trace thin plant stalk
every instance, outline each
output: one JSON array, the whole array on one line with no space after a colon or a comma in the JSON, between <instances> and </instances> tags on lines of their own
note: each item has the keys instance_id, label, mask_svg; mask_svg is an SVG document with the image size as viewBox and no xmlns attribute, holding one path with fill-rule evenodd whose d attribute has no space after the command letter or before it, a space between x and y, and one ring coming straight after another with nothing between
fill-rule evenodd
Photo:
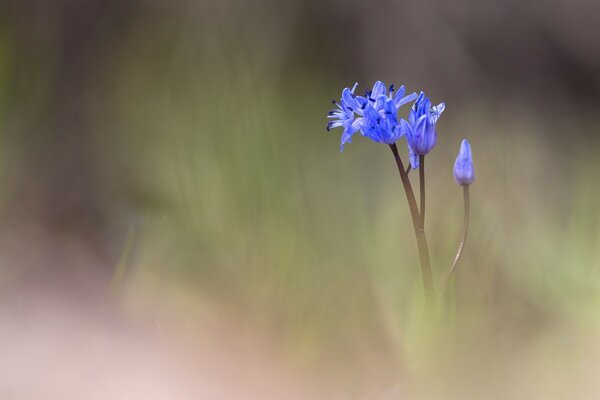
<instances>
[{"instance_id":1,"label":"thin plant stalk","mask_svg":"<svg viewBox=\"0 0 600 400\"><path fill-rule=\"evenodd\" d=\"M420 198L420 209L421 223L420 227L424 230L425 218L425 155L419 155L419 176Z\"/></svg>"},{"instance_id":2,"label":"thin plant stalk","mask_svg":"<svg viewBox=\"0 0 600 400\"><path fill-rule=\"evenodd\" d=\"M430 263L427 241L424 230L421 226L421 219L411 184L395 144L391 144L390 147L394 155L405 192L411 214L413 226L417 242L421 267L422 277L426 299L429 303L433 303L435 298L435 291L433 283L433 278Z\"/></svg>"},{"instance_id":3,"label":"thin plant stalk","mask_svg":"<svg viewBox=\"0 0 600 400\"><path fill-rule=\"evenodd\" d=\"M462 238L452 265L445 278L441 285L440 289L443 289L447 284L452 275L455 271L457 267L459 261L462 255L463 251L467 238L469 222L470 199L469 192L469 185L463 185L464 209L464 222L463 233Z\"/></svg>"}]
</instances>

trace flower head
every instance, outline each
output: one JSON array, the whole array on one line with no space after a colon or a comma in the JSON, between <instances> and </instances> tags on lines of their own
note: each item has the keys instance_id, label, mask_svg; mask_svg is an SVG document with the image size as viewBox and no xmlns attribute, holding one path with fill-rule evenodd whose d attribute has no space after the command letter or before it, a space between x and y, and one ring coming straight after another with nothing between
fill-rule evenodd
<instances>
[{"instance_id":1,"label":"flower head","mask_svg":"<svg viewBox=\"0 0 600 400\"><path fill-rule=\"evenodd\" d=\"M409 116L409 120L402 123L402 129L407 138L412 168L418 168L418 156L428 154L435 146L437 139L437 135L435 126L440 116L445 108L445 104L441 103L436 106L431 106L431 101L422 91L414 103Z\"/></svg>"},{"instance_id":2,"label":"flower head","mask_svg":"<svg viewBox=\"0 0 600 400\"><path fill-rule=\"evenodd\" d=\"M473 165L472 158L471 148L469 142L465 139L463 139L458 156L457 157L454 166L454 176L455 180L459 185L463 186L472 184L475 178Z\"/></svg>"},{"instance_id":3,"label":"flower head","mask_svg":"<svg viewBox=\"0 0 600 400\"><path fill-rule=\"evenodd\" d=\"M328 118L334 119L327 124L327 130L338 127L343 127L340 148L343 152L344 145L352 141L352 135L360 130L363 135L378 143L394 144L404 133L398 121L397 115L399 108L417 98L416 92L405 96L405 89L402 85L397 91L392 84L388 90L383 82L377 81L371 90L366 90L364 96L355 96L356 83L352 89L344 88L339 102L333 101L337 108L329 112Z\"/></svg>"},{"instance_id":4,"label":"flower head","mask_svg":"<svg viewBox=\"0 0 600 400\"><path fill-rule=\"evenodd\" d=\"M402 85L396 92L393 85L390 86L388 95L385 84L381 81L377 81L374 86L372 91L367 91L365 94L368 101L364 109L364 119L361 130L363 135L374 141L379 143L390 144L394 143L403 136L403 132L399 123L397 115L400 107L416 98L416 94L414 93L405 96L405 89Z\"/></svg>"}]
</instances>

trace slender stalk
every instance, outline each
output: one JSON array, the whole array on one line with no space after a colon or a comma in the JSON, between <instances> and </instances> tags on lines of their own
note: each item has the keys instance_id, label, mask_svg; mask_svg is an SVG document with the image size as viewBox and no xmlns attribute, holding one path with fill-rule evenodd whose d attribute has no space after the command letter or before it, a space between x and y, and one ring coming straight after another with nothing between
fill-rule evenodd
<instances>
[{"instance_id":1,"label":"slender stalk","mask_svg":"<svg viewBox=\"0 0 600 400\"><path fill-rule=\"evenodd\" d=\"M420 225L421 218L417 206L413 190L409 179L398 152L397 146L393 143L390 147L394 155L408 202L418 247L423 282L425 294L427 301L432 303L435 298L435 292L430 262L427 242L424 230Z\"/></svg>"},{"instance_id":2,"label":"slender stalk","mask_svg":"<svg viewBox=\"0 0 600 400\"><path fill-rule=\"evenodd\" d=\"M425 216L425 159L424 155L419 155L419 176L420 198L420 209L421 222L420 227L424 230Z\"/></svg>"},{"instance_id":3,"label":"slender stalk","mask_svg":"<svg viewBox=\"0 0 600 400\"><path fill-rule=\"evenodd\" d=\"M455 271L462 254L466 241L468 232L469 220L470 199L469 192L469 185L463 185L464 209L464 222L463 233L462 238L460 243L453 263L445 278L440 287L440 291L446 286L450 278Z\"/></svg>"},{"instance_id":4,"label":"slender stalk","mask_svg":"<svg viewBox=\"0 0 600 400\"><path fill-rule=\"evenodd\" d=\"M410 162L409 163L406 169L405 170L406 174L408 175L410 172L412 168Z\"/></svg>"}]
</instances>

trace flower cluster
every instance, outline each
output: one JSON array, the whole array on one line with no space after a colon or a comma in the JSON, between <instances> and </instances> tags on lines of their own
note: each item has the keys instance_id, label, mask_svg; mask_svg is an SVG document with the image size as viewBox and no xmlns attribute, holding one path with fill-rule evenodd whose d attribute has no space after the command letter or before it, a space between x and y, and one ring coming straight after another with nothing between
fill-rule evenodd
<instances>
[{"instance_id":1,"label":"flower cluster","mask_svg":"<svg viewBox=\"0 0 600 400\"><path fill-rule=\"evenodd\" d=\"M418 95L414 93L406 95L405 87L401 86L397 91L392 84L388 89L383 82L377 81L371 90L366 90L364 96L355 95L357 84L351 89L345 87L339 102L334 100L337 108L329 112L328 117L332 119L327 126L328 130L338 127L343 127L340 150L343 150L345 144L352 142L352 137L356 132L360 131L362 135L378 143L393 144L402 137L406 137L413 169L418 167L418 156L427 154L435 145L437 137L435 126L437 121L445 107L444 102L432 107L430 99L422 92ZM398 118L399 108L415 100L407 120Z\"/></svg>"},{"instance_id":2,"label":"flower cluster","mask_svg":"<svg viewBox=\"0 0 600 400\"><path fill-rule=\"evenodd\" d=\"M435 147L437 139L436 124L445 109L445 104L432 105L431 101L423 92L407 94L403 85L396 91L393 84L388 89L383 82L377 81L371 90L366 90L363 97L355 94L358 84L343 90L340 101L333 100L336 108L328 113L327 131L339 127L343 128L340 148L343 152L344 145L351 142L354 134L358 132L375 142L389 145L393 153L407 200L417 241L425 295L431 305L435 300L435 291L425 230L425 156ZM454 177L456 182L463 187L463 193L465 214L463 236L453 263L442 285L447 285L448 280L455 270L462 253L467 236L469 219L469 186L475 179L470 143L466 139L461 142L460 150L454 166ZM415 193L408 175L410 170L406 169L397 148L396 143L402 137L406 138L411 168L419 168L419 195L420 205L417 205ZM399 118L398 114L401 107L414 101L406 119Z\"/></svg>"}]
</instances>

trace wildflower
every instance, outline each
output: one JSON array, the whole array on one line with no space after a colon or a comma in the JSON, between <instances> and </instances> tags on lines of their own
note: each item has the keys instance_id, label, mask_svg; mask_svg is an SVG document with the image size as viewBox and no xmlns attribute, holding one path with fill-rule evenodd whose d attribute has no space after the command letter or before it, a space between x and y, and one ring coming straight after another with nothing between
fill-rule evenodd
<instances>
[{"instance_id":1,"label":"wildflower","mask_svg":"<svg viewBox=\"0 0 600 400\"><path fill-rule=\"evenodd\" d=\"M422 91L414 104L409 115L409 120L402 122L402 129L407 138L409 149L409 153L412 167L417 169L418 163L419 155L426 155L434 148L437 140L437 135L435 127L437 121L445 108L445 104L441 103L436 106L431 106L431 101Z\"/></svg>"},{"instance_id":2,"label":"wildflower","mask_svg":"<svg viewBox=\"0 0 600 400\"><path fill-rule=\"evenodd\" d=\"M328 123L328 130L338 127L344 127L341 140L341 151L346 143L351 142L351 136L359 130L363 135L378 143L393 144L404 134L398 122L397 114L400 107L412 101L417 97L416 92L405 96L405 87L401 86L397 92L392 84L388 90L383 82L377 80L371 91L365 91L365 96L355 96L356 83L351 90L347 88L343 90L340 103L336 103L338 108L329 113L329 118L337 119Z\"/></svg>"},{"instance_id":3,"label":"wildflower","mask_svg":"<svg viewBox=\"0 0 600 400\"><path fill-rule=\"evenodd\" d=\"M466 139L463 139L458 156L457 156L454 167L454 176L455 180L459 185L463 186L472 184L475 178L470 145Z\"/></svg>"},{"instance_id":4,"label":"wildflower","mask_svg":"<svg viewBox=\"0 0 600 400\"><path fill-rule=\"evenodd\" d=\"M378 143L393 144L403 136L403 132L399 124L397 115L400 107L416 98L416 93L405 96L405 89L402 85L397 92L391 84L388 96L384 82L379 81L375 83L372 91L366 93L368 101L364 111L364 120L362 130L363 135Z\"/></svg>"}]
</instances>

